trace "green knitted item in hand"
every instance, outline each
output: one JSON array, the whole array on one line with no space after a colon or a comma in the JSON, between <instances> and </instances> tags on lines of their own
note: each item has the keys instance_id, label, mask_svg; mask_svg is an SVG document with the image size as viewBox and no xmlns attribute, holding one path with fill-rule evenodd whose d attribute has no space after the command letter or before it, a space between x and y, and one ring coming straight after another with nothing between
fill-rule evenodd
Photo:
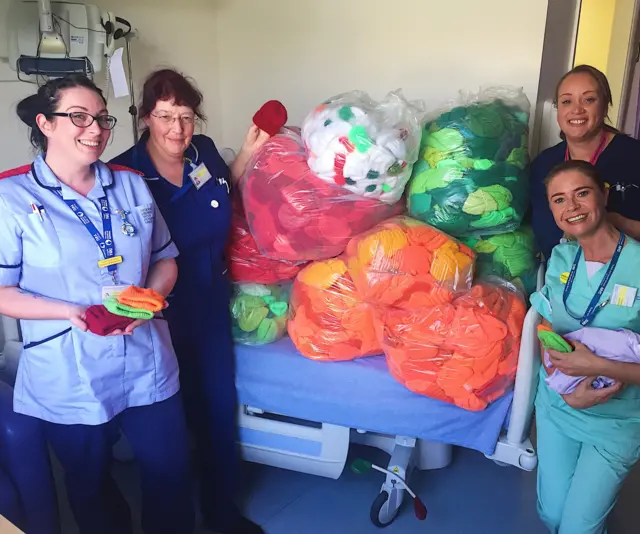
<instances>
[{"instance_id":1,"label":"green knitted item in hand","mask_svg":"<svg viewBox=\"0 0 640 534\"><path fill-rule=\"evenodd\" d=\"M150 311L140 309L136 309L126 305L121 304L118 302L116 297L110 297L103 302L108 311L115 315L127 317L133 319L143 319L148 320L153 319L154 313Z\"/></svg>"},{"instance_id":2,"label":"green knitted item in hand","mask_svg":"<svg viewBox=\"0 0 640 534\"><path fill-rule=\"evenodd\" d=\"M545 329L538 329L537 335L544 349L549 351L549 349L564 353L569 353L573 351L573 349L569 343L560 335L552 331Z\"/></svg>"}]
</instances>

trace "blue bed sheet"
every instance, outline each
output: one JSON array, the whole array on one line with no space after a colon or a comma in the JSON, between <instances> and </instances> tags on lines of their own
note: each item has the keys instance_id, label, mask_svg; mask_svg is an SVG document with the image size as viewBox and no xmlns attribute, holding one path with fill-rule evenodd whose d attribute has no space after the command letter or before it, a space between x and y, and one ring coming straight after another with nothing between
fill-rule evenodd
<instances>
[{"instance_id":1,"label":"blue bed sheet","mask_svg":"<svg viewBox=\"0 0 640 534\"><path fill-rule=\"evenodd\" d=\"M236 345L237 376L236 381L240 403L292 417L394 435L401 435L451 444L477 450L485 454L493 454L500 433L510 412L513 393L506 394L481 412L470 412L449 404L412 393L390 376L384 356L376 356L348 362L318 362L302 357L288 337L273 344L258 346Z\"/></svg>"}]
</instances>

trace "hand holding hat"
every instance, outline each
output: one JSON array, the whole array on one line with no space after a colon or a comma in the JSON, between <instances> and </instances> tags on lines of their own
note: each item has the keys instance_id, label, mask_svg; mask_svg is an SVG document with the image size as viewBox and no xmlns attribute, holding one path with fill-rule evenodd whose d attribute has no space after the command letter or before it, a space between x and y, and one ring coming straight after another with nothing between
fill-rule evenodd
<instances>
[{"instance_id":1,"label":"hand holding hat","mask_svg":"<svg viewBox=\"0 0 640 534\"><path fill-rule=\"evenodd\" d=\"M265 103L256 113L253 118L253 122L246 135L241 151L251 156L264 145L269 138L277 134L287 122L288 118L287 110L280 101L272 100Z\"/></svg>"}]
</instances>

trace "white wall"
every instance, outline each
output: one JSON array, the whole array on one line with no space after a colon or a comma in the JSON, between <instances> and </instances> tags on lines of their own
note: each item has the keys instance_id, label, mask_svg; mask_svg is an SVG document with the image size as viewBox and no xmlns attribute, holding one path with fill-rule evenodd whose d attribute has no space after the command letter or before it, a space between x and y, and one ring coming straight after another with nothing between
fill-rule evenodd
<instances>
[{"instance_id":1,"label":"white wall","mask_svg":"<svg viewBox=\"0 0 640 534\"><path fill-rule=\"evenodd\" d=\"M142 80L153 69L165 66L177 68L194 78L205 97L205 112L211 119L206 128L206 132L217 139L221 133L220 123L215 119L219 115L218 76L217 56L214 37L217 0L87 0L83 3L91 3L130 21L137 30L139 37L132 42L132 51L135 91L137 102ZM26 163L33 156L27 137L27 130L15 116L15 104L23 97L35 91L35 85L0 81L0 170ZM119 122L115 129L112 142L105 155L105 159L116 155L129 147L133 143L132 124L128 113L129 99L110 99L109 106L110 112L118 117ZM4 40L4 16L11 0L0 0L0 56L6 55L6 44ZM0 64L0 80L15 79L15 73L5 64ZM104 90L105 85L103 77L99 76L96 80Z\"/></svg>"},{"instance_id":2,"label":"white wall","mask_svg":"<svg viewBox=\"0 0 640 534\"><path fill-rule=\"evenodd\" d=\"M242 138L248 116L268 98L281 99L289 110L290 123L299 123L311 109L332 95L355 88L369 91L373 98L380 98L388 91L401 87L410 99L424 99L431 107L456 96L459 89L472 90L486 84L512 84L524 87L533 105L536 101L547 7L547 0L448 0L444 2L412 0L229 0L220 3L216 36L220 65L221 120L224 141L235 146Z\"/></svg>"},{"instance_id":3,"label":"white wall","mask_svg":"<svg viewBox=\"0 0 640 534\"><path fill-rule=\"evenodd\" d=\"M531 142L532 153L536 154L545 149L556 144L560 141L560 129L557 123L557 115L554 108L547 106L547 114L543 117L544 104L554 100L556 87L560 78L573 67L581 5L581 0L549 0L540 73L535 117L536 121L536 127Z\"/></svg>"},{"instance_id":4,"label":"white wall","mask_svg":"<svg viewBox=\"0 0 640 534\"><path fill-rule=\"evenodd\" d=\"M140 39L132 43L136 87L151 68L172 64L195 78L204 93L209 123L206 130L221 145L238 147L254 112L266 99L281 99L289 109L290 124L300 123L308 111L331 95L356 88L368 91L375 99L400 86L410 99L423 99L432 108L456 96L459 90L476 90L480 85L507 84L523 86L533 105L536 101L547 7L547 0L450 0L443 2L416 0L205 0L89 0L130 20L139 31ZM15 116L14 103L34 89L31 85L0 82L0 168L24 164L31 156L25 131ZM128 100L111 101L110 109L120 120L106 158L119 152L132 143L131 124L127 112ZM0 20L9 1L0 0ZM0 80L5 78L8 68L0 64ZM5 48L0 34L0 57Z\"/></svg>"}]
</instances>

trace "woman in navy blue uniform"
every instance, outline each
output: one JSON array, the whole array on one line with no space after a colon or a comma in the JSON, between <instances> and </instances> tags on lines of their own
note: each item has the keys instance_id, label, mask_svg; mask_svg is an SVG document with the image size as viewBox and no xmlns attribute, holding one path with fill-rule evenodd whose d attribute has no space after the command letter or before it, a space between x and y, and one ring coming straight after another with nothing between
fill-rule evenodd
<instances>
[{"instance_id":1,"label":"woman in navy blue uniform","mask_svg":"<svg viewBox=\"0 0 640 534\"><path fill-rule=\"evenodd\" d=\"M557 120L562 133L563 141L539 154L531 164L531 222L540 250L546 259L550 258L552 248L563 238L563 234L556 224L549 206L544 181L555 166L569 159L585 160L596 166L609 188L607 208L611 222L626 234L636 239L640 239L640 141L623 134L606 124L608 110L612 103L612 93L606 76L594 67L580 64L560 78L556 91Z\"/></svg>"},{"instance_id":2,"label":"woman in navy blue uniform","mask_svg":"<svg viewBox=\"0 0 640 534\"><path fill-rule=\"evenodd\" d=\"M140 115L146 128L139 142L112 161L142 173L168 226L180 253L178 258L179 276L174 291L167 299L169 306L165 312L180 367L180 379L188 421L196 439L201 510L206 528L222 534L261 534L263 530L240 513L234 502L240 479L240 461L236 441L237 400L236 395L233 343L229 311L230 287L224 253L229 232L232 212L230 195L235 182L242 174L252 154L267 138L257 127L252 126L236 159L229 168L219 153L212 139L204 135L194 135L194 125L205 118L201 109L202 95L188 79L173 70L166 69L153 72L144 83Z\"/></svg>"}]
</instances>

